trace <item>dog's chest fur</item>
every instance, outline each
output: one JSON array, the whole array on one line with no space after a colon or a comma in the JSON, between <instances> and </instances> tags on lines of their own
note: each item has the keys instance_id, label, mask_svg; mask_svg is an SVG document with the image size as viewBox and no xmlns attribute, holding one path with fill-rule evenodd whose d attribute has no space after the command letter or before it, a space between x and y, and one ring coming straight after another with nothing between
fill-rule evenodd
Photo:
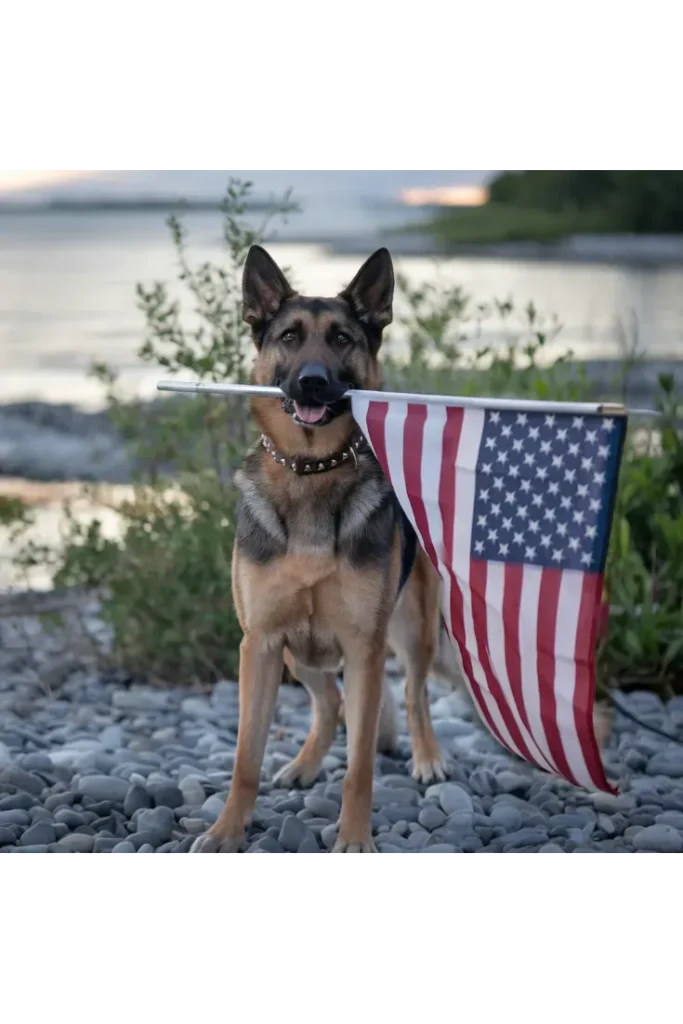
<instances>
[{"instance_id":1,"label":"dog's chest fur","mask_svg":"<svg viewBox=\"0 0 683 1024\"><path fill-rule=\"evenodd\" d=\"M354 568L381 561L390 555L396 521L396 508L394 494L373 455L362 454L357 469L345 468L309 478L296 476L283 467L275 484L264 475L261 454L255 451L247 457L237 480L241 493L237 520L236 541L241 555L260 566L288 555L329 556L342 559Z\"/></svg>"},{"instance_id":2,"label":"dog's chest fur","mask_svg":"<svg viewBox=\"0 0 683 1024\"><path fill-rule=\"evenodd\" d=\"M342 655L339 639L340 615L346 620L348 629L364 631L375 621L386 588L374 579L388 579L396 536L397 511L394 495L373 455L361 455L357 469L345 468L312 478L298 477L283 468L275 477L265 471L258 452L249 454L237 479L241 494L236 530L237 582L245 612L245 624L282 639L300 664L335 671ZM349 568L355 583L349 588Z\"/></svg>"}]
</instances>

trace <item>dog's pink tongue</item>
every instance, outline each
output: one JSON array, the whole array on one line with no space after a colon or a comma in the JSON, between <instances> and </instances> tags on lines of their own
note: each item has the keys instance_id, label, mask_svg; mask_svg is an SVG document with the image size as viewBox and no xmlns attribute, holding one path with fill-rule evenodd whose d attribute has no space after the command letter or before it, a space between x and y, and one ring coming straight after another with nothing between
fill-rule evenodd
<instances>
[{"instance_id":1,"label":"dog's pink tongue","mask_svg":"<svg viewBox=\"0 0 683 1024\"><path fill-rule=\"evenodd\" d=\"M320 421L323 417L326 410L326 406L302 406L295 402L294 404L296 415L302 422L314 424Z\"/></svg>"}]
</instances>

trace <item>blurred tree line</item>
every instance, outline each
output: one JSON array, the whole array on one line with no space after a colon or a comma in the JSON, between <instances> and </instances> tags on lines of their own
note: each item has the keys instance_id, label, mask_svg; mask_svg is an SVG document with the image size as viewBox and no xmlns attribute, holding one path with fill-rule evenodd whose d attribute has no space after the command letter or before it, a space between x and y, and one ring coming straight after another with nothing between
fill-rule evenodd
<instances>
[{"instance_id":1,"label":"blurred tree line","mask_svg":"<svg viewBox=\"0 0 683 1024\"><path fill-rule=\"evenodd\" d=\"M543 171L504 171L495 177L489 185L489 200L485 205L473 208L455 207L437 210L428 222L414 227L414 231L427 233L446 244L493 244L503 242L554 242L573 234L683 234L683 171L646 171L616 170Z\"/></svg>"},{"instance_id":2,"label":"blurred tree line","mask_svg":"<svg viewBox=\"0 0 683 1024\"><path fill-rule=\"evenodd\" d=\"M683 171L631 170L572 170L568 171L510 171L501 173L490 185L490 202L555 213L578 212L600 213L605 220L605 230L633 233L683 233Z\"/></svg>"}]
</instances>

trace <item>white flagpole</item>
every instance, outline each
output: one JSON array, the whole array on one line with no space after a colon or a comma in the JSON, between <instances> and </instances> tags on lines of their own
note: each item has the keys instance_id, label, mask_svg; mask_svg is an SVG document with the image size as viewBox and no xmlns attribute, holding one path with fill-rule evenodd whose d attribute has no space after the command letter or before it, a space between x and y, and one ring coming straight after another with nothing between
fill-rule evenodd
<instances>
[{"instance_id":1,"label":"white flagpole","mask_svg":"<svg viewBox=\"0 0 683 1024\"><path fill-rule=\"evenodd\" d=\"M625 415L658 416L656 410L640 409L626 409L623 405L607 403L556 402L535 400L448 396L362 390L349 390L344 397L351 398L354 394L367 400L388 401L398 401L466 408L477 408L497 410L512 410L522 412L573 413L579 415ZM172 380L162 380L157 383L157 391L199 394L224 395L238 394L256 397L284 397L281 388L248 384L212 383Z\"/></svg>"}]
</instances>

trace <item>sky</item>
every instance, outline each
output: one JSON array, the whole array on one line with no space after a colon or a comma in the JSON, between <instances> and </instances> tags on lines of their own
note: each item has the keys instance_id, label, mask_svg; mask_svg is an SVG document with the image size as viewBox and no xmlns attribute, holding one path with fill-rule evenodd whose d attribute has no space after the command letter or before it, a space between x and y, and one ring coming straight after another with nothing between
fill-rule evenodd
<instances>
[{"instance_id":1,"label":"sky","mask_svg":"<svg viewBox=\"0 0 683 1024\"><path fill-rule=\"evenodd\" d=\"M239 171L217 170L45 170L41 171L0 171L0 197L7 202L26 202L39 204L54 199L77 201L105 199L124 200L160 197L193 200L217 200L223 196L230 176L252 182L255 198L281 197L290 188L301 210L289 223L278 228L281 237L319 238L328 237L354 237L394 226L402 226L420 218L422 205L429 202L484 202L487 194L481 187L494 172L454 170L273 170Z\"/></svg>"},{"instance_id":2,"label":"sky","mask_svg":"<svg viewBox=\"0 0 683 1024\"><path fill-rule=\"evenodd\" d=\"M84 170L14 170L10 171L0 171L0 191L5 192L24 191L36 187L76 180L91 175L96 172Z\"/></svg>"},{"instance_id":3,"label":"sky","mask_svg":"<svg viewBox=\"0 0 683 1024\"><path fill-rule=\"evenodd\" d=\"M487 171L270 171L244 171L240 172L189 170L109 171L70 170L16 170L0 172L0 194L77 194L92 195L96 193L112 195L153 194L165 191L201 195L222 194L227 177L232 173L251 176L257 187L279 190L283 174L293 185L298 181L305 191L322 192L330 188L343 191L362 191L395 196L403 189L414 188L481 185L493 172Z\"/></svg>"}]
</instances>

